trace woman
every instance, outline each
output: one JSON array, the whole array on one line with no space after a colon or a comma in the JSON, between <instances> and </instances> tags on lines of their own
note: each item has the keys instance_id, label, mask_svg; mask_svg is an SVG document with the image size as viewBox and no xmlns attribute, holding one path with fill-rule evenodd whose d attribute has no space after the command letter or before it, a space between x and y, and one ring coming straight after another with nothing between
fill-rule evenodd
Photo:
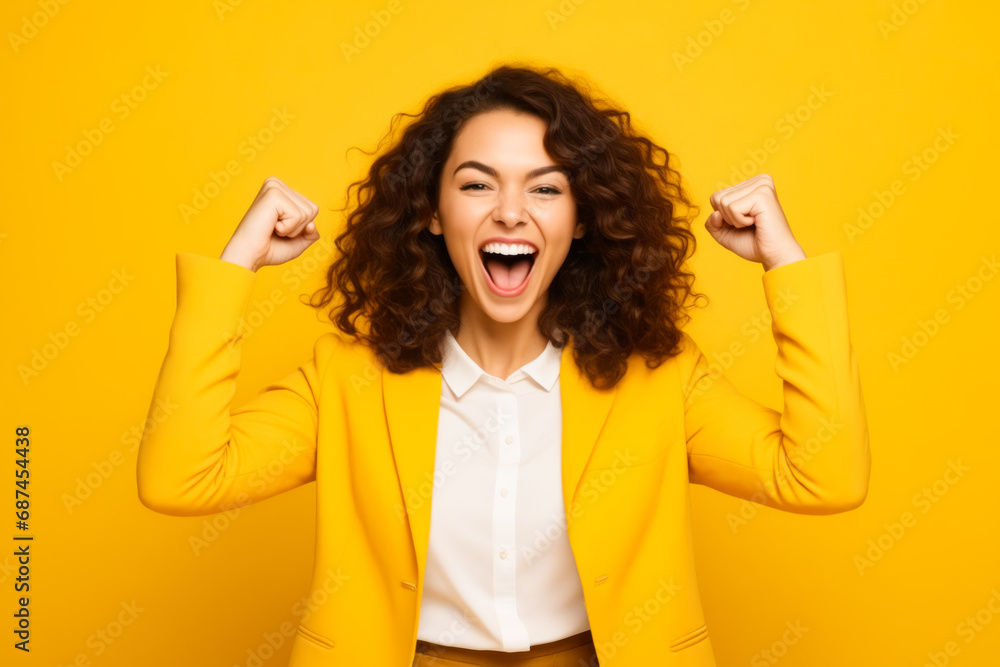
<instances>
[{"instance_id":1,"label":"woman","mask_svg":"<svg viewBox=\"0 0 1000 667\"><path fill-rule=\"evenodd\" d=\"M849 338L842 258L838 251L806 258L783 215L771 177L762 174L714 193L706 228L719 243L745 260L759 262L778 352L776 371L783 382L784 410L781 414L739 394L682 329L693 277L682 267L696 240L678 206L690 206L666 151L632 128L629 116L553 70L501 66L474 83L433 95L399 139L374 161L336 245L339 251L314 306L328 309L337 329L316 340L313 358L239 408L230 405L240 365L240 328L258 268L290 262L318 239L315 203L274 177L267 180L218 259L178 252L178 303L153 401L168 395L181 408L145 435L138 459L138 493L146 507L171 515L207 514L269 497L313 480L317 482L317 543L311 608L300 618L291 667L330 665L715 665L698 591L691 542L689 484L698 483L786 511L823 515L857 508L866 498L870 464L867 425L856 360Z\"/></svg>"}]
</instances>

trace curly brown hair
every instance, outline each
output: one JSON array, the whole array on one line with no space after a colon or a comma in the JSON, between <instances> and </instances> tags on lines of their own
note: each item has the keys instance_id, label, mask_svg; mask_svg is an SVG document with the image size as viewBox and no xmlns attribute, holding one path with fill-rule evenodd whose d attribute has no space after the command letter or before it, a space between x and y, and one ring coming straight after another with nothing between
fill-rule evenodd
<instances>
[{"instance_id":1,"label":"curly brown hair","mask_svg":"<svg viewBox=\"0 0 1000 667\"><path fill-rule=\"evenodd\" d=\"M632 127L630 114L593 95L588 83L571 80L557 69L507 65L497 66L472 84L452 87L429 98L419 114L397 113L376 152L391 135L401 116L414 118L397 142L373 161L366 178L350 183L346 198L348 205L355 187L356 205L335 241L338 253L327 272L327 284L314 294L316 309L328 306L331 319L341 331L366 343L389 370L398 373L442 362L441 342L449 328L456 335L460 324L458 295L464 288L441 237L426 228L437 203L441 173L455 136L468 118L490 110L507 109L533 114L547 123L543 146L555 162L567 169L579 221L585 223L585 236L573 240L567 257L549 286L547 304L537 321L540 332L558 348L572 341L575 362L596 388L612 387L626 374L628 357L641 353L650 369L677 354L690 298L694 276L683 268L696 243L689 221L698 211L681 186L679 173L669 166L670 153ZM680 216L675 208L682 203L689 215Z\"/></svg>"}]
</instances>

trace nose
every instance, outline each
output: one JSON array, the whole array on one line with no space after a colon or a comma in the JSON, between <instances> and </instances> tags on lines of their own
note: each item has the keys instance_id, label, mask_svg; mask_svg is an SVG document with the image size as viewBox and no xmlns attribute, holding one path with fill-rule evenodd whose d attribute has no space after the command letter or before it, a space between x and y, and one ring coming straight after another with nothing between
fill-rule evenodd
<instances>
[{"instance_id":1,"label":"nose","mask_svg":"<svg viewBox=\"0 0 1000 667\"><path fill-rule=\"evenodd\" d=\"M513 186L506 189L498 191L496 206L493 213L495 221L509 227L514 227L521 223L526 223L529 217L527 198L522 189Z\"/></svg>"}]
</instances>

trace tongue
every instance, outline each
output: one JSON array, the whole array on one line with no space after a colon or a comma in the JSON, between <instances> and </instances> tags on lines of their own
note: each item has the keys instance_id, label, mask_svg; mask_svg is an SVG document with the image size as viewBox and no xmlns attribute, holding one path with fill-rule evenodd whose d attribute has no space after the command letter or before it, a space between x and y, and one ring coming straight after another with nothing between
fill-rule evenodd
<instances>
[{"instance_id":1,"label":"tongue","mask_svg":"<svg viewBox=\"0 0 1000 667\"><path fill-rule=\"evenodd\" d=\"M531 265L530 261L526 259L517 261L510 265L500 260L489 259L485 261L485 265L494 283L502 289L507 290L514 289L520 285L524 280L529 272Z\"/></svg>"}]
</instances>

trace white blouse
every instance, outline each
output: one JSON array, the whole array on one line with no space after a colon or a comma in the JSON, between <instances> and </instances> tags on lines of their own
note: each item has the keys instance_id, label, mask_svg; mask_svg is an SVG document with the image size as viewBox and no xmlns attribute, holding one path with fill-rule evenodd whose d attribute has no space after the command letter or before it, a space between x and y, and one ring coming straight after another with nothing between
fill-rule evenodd
<instances>
[{"instance_id":1,"label":"white blouse","mask_svg":"<svg viewBox=\"0 0 1000 667\"><path fill-rule=\"evenodd\" d=\"M533 645L555 641L584 631L590 628L581 584L566 530L566 517L561 488L561 453L562 415L559 382L561 350L549 342L542 354L503 380L483 371L448 332L444 341L443 376L432 495L430 532L417 638L434 643L481 650L526 651Z\"/></svg>"}]
</instances>

